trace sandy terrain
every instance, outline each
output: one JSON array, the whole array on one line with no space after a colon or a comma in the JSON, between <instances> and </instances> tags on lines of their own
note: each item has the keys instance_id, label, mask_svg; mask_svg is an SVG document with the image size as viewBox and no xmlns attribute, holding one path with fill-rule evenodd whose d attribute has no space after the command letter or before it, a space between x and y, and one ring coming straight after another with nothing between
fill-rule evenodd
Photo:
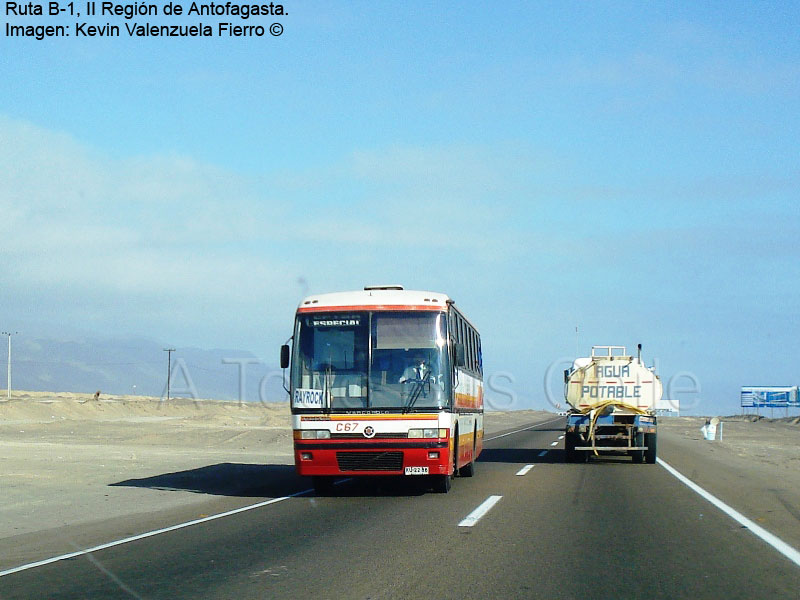
<instances>
[{"instance_id":1,"label":"sandy terrain","mask_svg":"<svg viewBox=\"0 0 800 600\"><path fill-rule=\"evenodd\" d=\"M660 448L666 448L664 452L658 451L661 457L692 480L755 522L796 548L800 548L800 424L794 423L796 419L751 421L738 417L723 417L723 440L705 441L699 431L706 419L694 417L663 418L659 425Z\"/></svg>"},{"instance_id":2,"label":"sandy terrain","mask_svg":"<svg viewBox=\"0 0 800 600\"><path fill-rule=\"evenodd\" d=\"M126 482L224 465L245 469L247 465L293 465L289 409L286 403L272 404L178 400L163 402L155 398L124 396L103 396L96 402L91 395L20 392L9 402L0 402L0 468L3 484L0 488L0 538L137 513L168 509L202 501L204 490L191 490L191 480L180 489L128 486ZM528 411L517 413L486 413L486 434L541 418L547 414Z\"/></svg>"},{"instance_id":3,"label":"sandy terrain","mask_svg":"<svg viewBox=\"0 0 800 600\"><path fill-rule=\"evenodd\" d=\"M750 465L777 478L796 478L798 484L795 488L800 489L800 419L796 417L787 419L772 419L733 416L722 418L722 440L704 441L701 430L706 418L696 417L662 418L659 422L660 432L676 435L694 447L728 462L743 466Z\"/></svg>"},{"instance_id":4,"label":"sandy terrain","mask_svg":"<svg viewBox=\"0 0 800 600\"><path fill-rule=\"evenodd\" d=\"M284 475L292 470L292 445L288 405L205 401L173 400L167 403L154 398L103 395L97 402L90 395L21 393L10 402L0 401L0 550L20 548L20 561L28 539L66 527L83 531L93 523L127 517L130 533L136 532L145 515L157 511L194 511L192 507L213 498L236 498L250 478ZM782 421L726 419L723 441L705 442L700 433L703 417L663 418L660 422L661 456L668 454L673 465L756 520L792 534L786 540L800 545L800 425ZM547 412L524 411L485 414L486 435L555 416ZM219 486L217 490L214 473L222 473Z\"/></svg>"}]
</instances>

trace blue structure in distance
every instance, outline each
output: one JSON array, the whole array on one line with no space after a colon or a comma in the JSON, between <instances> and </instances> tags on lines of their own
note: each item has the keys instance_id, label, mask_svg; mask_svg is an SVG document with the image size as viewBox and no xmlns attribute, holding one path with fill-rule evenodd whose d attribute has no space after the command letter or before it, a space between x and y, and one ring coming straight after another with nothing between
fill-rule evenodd
<instances>
[{"instance_id":1,"label":"blue structure in distance","mask_svg":"<svg viewBox=\"0 0 800 600\"><path fill-rule=\"evenodd\" d=\"M786 408L793 407L800 408L800 400L798 397L798 386L743 386L741 389L741 408Z\"/></svg>"}]
</instances>

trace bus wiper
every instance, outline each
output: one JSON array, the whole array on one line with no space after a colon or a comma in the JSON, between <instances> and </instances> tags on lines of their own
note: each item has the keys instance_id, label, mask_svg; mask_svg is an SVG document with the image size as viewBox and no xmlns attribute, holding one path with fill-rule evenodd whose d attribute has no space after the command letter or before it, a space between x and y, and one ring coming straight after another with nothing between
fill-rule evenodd
<instances>
[{"instance_id":1,"label":"bus wiper","mask_svg":"<svg viewBox=\"0 0 800 600\"><path fill-rule=\"evenodd\" d=\"M431 370L427 370L421 379L414 380L414 386L409 396L408 402L406 404L403 408L403 413L409 412L416 402L420 395L424 395L424 388L426 384L430 385L429 381L431 376Z\"/></svg>"}]
</instances>

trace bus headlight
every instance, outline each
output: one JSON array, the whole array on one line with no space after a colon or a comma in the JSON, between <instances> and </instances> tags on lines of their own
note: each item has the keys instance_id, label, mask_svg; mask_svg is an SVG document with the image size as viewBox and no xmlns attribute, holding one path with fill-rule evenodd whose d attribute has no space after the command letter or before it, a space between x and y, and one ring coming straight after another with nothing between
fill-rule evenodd
<instances>
[{"instance_id":1,"label":"bus headlight","mask_svg":"<svg viewBox=\"0 0 800 600\"><path fill-rule=\"evenodd\" d=\"M440 434L441 430L434 428L428 428L424 429L410 429L408 432L408 438L434 438L441 437Z\"/></svg>"},{"instance_id":2,"label":"bus headlight","mask_svg":"<svg viewBox=\"0 0 800 600\"><path fill-rule=\"evenodd\" d=\"M295 439L330 439L330 430L295 430L294 435Z\"/></svg>"}]
</instances>

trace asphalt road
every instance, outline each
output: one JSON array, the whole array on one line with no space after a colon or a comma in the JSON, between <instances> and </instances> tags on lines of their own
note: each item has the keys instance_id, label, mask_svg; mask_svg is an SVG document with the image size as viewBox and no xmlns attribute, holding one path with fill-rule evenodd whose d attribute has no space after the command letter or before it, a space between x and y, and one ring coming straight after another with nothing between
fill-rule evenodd
<instances>
[{"instance_id":1,"label":"asphalt road","mask_svg":"<svg viewBox=\"0 0 800 600\"><path fill-rule=\"evenodd\" d=\"M1 577L0 598L237 598L582 598L799 598L800 568L682 484L659 465L633 465L627 458L605 459L584 464L564 464L560 421L488 441L474 477L456 479L449 494L437 494L393 480L345 481L338 486L336 496L317 498L311 492L234 515ZM202 508L208 514L302 491L309 485L286 467L259 468L245 465L216 465L182 478L175 474L137 483L156 486L185 481L216 496ZM190 511L151 514L151 529L199 516L195 507ZM80 548L80 531L54 537L53 554ZM472 527L458 525L490 496L502 496ZM20 548L18 556L2 558L4 566L34 555L32 548ZM659 439L659 456L669 462L672 449L667 439ZM107 531L119 533L120 523L106 524ZM524 475L516 475L527 465L535 465ZM144 524L130 523L131 534Z\"/></svg>"}]
</instances>

